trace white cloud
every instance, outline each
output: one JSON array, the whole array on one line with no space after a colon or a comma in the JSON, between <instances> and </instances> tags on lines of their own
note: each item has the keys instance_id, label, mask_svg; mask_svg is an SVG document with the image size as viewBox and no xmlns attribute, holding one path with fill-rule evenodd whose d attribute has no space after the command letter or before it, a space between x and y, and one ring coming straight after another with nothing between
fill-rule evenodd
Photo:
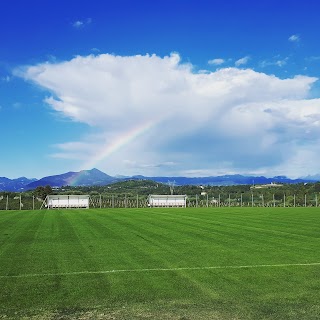
<instances>
[{"instance_id":1,"label":"white cloud","mask_svg":"<svg viewBox=\"0 0 320 320\"><path fill-rule=\"evenodd\" d=\"M176 166L179 164L171 161L170 161L159 163L150 163L140 162L129 160L124 160L123 162L127 167L137 169L153 169L157 168L170 167Z\"/></svg>"},{"instance_id":2,"label":"white cloud","mask_svg":"<svg viewBox=\"0 0 320 320\"><path fill-rule=\"evenodd\" d=\"M288 39L288 41L293 42L299 42L300 40L300 36L296 34L291 35Z\"/></svg>"},{"instance_id":3,"label":"white cloud","mask_svg":"<svg viewBox=\"0 0 320 320\"><path fill-rule=\"evenodd\" d=\"M72 25L74 26L72 27L79 28L82 26L83 26L84 22L83 24L83 21L77 20L79 21L75 21Z\"/></svg>"},{"instance_id":4,"label":"white cloud","mask_svg":"<svg viewBox=\"0 0 320 320\"><path fill-rule=\"evenodd\" d=\"M320 56L311 56L304 59L309 62L319 61L320 60Z\"/></svg>"},{"instance_id":5,"label":"white cloud","mask_svg":"<svg viewBox=\"0 0 320 320\"><path fill-rule=\"evenodd\" d=\"M289 58L290 57L286 57L281 59L278 57L276 57L272 60L265 60L261 62L260 61L260 66L264 68L264 67L271 66L275 66L282 67L286 65L287 65Z\"/></svg>"},{"instance_id":6,"label":"white cloud","mask_svg":"<svg viewBox=\"0 0 320 320\"><path fill-rule=\"evenodd\" d=\"M7 83L11 81L11 77L7 75L7 76L2 77L1 80L1 81L6 82L7 82Z\"/></svg>"},{"instance_id":7,"label":"white cloud","mask_svg":"<svg viewBox=\"0 0 320 320\"><path fill-rule=\"evenodd\" d=\"M79 29L87 25L91 24L92 20L91 18L88 18L84 20L78 20L73 22L72 25L74 28Z\"/></svg>"},{"instance_id":8,"label":"white cloud","mask_svg":"<svg viewBox=\"0 0 320 320\"><path fill-rule=\"evenodd\" d=\"M79 56L71 60L57 63L45 63L22 68L14 73L54 93L45 100L51 108L74 121L85 123L98 129L98 134L73 142L68 142L56 146L57 152L53 156L61 158L77 158L80 153L79 166L86 169L96 166L111 174L121 173L126 175L135 174L153 175L158 174L186 174L201 172L215 174L223 172L264 172L267 176L282 170L281 174L290 173L300 175L309 173L301 154L308 154L308 163L314 162L312 170L320 173L320 165L317 160L317 152L306 152L318 148L320 132L320 99L308 99L311 86L318 79L305 76L284 79L247 69L227 68L205 73L194 73L192 64L181 64L179 54L162 57L154 55L120 56L103 54L95 56L91 55L86 57ZM287 166L292 159L296 165Z\"/></svg>"},{"instance_id":9,"label":"white cloud","mask_svg":"<svg viewBox=\"0 0 320 320\"><path fill-rule=\"evenodd\" d=\"M96 48L92 48L91 51L91 52L96 53L100 53L100 49Z\"/></svg>"},{"instance_id":10,"label":"white cloud","mask_svg":"<svg viewBox=\"0 0 320 320\"><path fill-rule=\"evenodd\" d=\"M279 60L275 61L275 65L281 67L285 66L287 63L287 59L282 59L284 60Z\"/></svg>"},{"instance_id":11,"label":"white cloud","mask_svg":"<svg viewBox=\"0 0 320 320\"><path fill-rule=\"evenodd\" d=\"M250 58L249 56L245 56L245 57L239 59L235 62L235 66L238 67L242 65L243 65L247 64L250 59Z\"/></svg>"},{"instance_id":12,"label":"white cloud","mask_svg":"<svg viewBox=\"0 0 320 320\"><path fill-rule=\"evenodd\" d=\"M18 109L22 108L22 104L20 102L17 102L13 103L12 107L13 105L13 108Z\"/></svg>"},{"instance_id":13,"label":"white cloud","mask_svg":"<svg viewBox=\"0 0 320 320\"><path fill-rule=\"evenodd\" d=\"M216 59L209 60L208 63L208 64L213 65L220 65L226 62L225 61L225 60L220 58L216 58Z\"/></svg>"}]
</instances>

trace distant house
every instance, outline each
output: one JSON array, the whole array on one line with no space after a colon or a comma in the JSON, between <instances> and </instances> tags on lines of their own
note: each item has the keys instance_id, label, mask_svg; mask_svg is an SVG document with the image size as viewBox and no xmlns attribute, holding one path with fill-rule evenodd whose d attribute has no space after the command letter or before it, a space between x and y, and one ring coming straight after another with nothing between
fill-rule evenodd
<instances>
[{"instance_id":1,"label":"distant house","mask_svg":"<svg viewBox=\"0 0 320 320\"><path fill-rule=\"evenodd\" d=\"M90 195L48 195L46 199L46 205L45 205L47 209L72 208L89 208Z\"/></svg>"},{"instance_id":2,"label":"distant house","mask_svg":"<svg viewBox=\"0 0 320 320\"><path fill-rule=\"evenodd\" d=\"M270 188L281 187L284 185L280 184L279 184L272 182L270 184L256 185L251 187L251 189L255 189Z\"/></svg>"},{"instance_id":3,"label":"distant house","mask_svg":"<svg viewBox=\"0 0 320 320\"><path fill-rule=\"evenodd\" d=\"M148 202L148 206L151 207L186 207L186 202L187 196L185 195L149 195Z\"/></svg>"}]
</instances>

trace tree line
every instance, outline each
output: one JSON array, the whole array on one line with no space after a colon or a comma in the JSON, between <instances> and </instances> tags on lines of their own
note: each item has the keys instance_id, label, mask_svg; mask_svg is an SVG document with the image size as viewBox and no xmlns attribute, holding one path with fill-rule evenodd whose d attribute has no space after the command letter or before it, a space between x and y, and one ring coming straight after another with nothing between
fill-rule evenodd
<instances>
[{"instance_id":1,"label":"tree line","mask_svg":"<svg viewBox=\"0 0 320 320\"><path fill-rule=\"evenodd\" d=\"M197 186L193 185L177 186L174 187L174 194L186 194L188 198L187 202L188 206L319 206L318 201L318 195L320 203L320 182L314 183L286 184L279 186L272 185L258 186L245 185L225 186ZM48 185L39 187L22 193L8 192L0 192L0 209L39 209L47 195L51 194L78 195L90 195L94 206L110 207L114 206L121 207L133 207L146 205L149 194L156 194L171 195L169 185L147 180L129 180L103 186L66 186L59 188L52 188Z\"/></svg>"}]
</instances>

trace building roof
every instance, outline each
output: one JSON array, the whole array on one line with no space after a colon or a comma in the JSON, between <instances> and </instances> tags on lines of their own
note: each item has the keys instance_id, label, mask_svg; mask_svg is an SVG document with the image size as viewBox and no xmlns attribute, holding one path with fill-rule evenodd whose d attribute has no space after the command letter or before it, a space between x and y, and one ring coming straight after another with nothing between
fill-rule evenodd
<instances>
[{"instance_id":1,"label":"building roof","mask_svg":"<svg viewBox=\"0 0 320 320\"><path fill-rule=\"evenodd\" d=\"M166 199L170 199L185 198L188 196L186 195L149 195L150 198Z\"/></svg>"}]
</instances>

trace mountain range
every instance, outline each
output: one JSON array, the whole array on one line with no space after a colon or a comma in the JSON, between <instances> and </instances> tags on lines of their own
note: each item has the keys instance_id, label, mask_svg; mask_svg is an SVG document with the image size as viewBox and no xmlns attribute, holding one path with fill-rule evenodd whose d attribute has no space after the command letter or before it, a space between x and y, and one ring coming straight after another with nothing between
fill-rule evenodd
<instances>
[{"instance_id":1,"label":"mountain range","mask_svg":"<svg viewBox=\"0 0 320 320\"><path fill-rule=\"evenodd\" d=\"M11 179L4 177L0 177L0 191L21 192L34 189L40 186L50 185L52 187L60 187L68 185L73 186L85 186L106 185L121 181L132 180L150 180L161 183L168 183L168 181L174 182L177 185L238 185L257 184L284 183L288 184L314 182L320 180L320 175L308 176L305 178L295 179L291 179L284 176L277 176L270 178L262 176L246 176L237 174L229 175L202 177L147 177L139 175L129 177L125 176L119 176L113 177L95 168L90 170L84 170L77 172L69 172L57 175L44 177L40 179L30 179L23 177L15 179Z\"/></svg>"}]
</instances>

